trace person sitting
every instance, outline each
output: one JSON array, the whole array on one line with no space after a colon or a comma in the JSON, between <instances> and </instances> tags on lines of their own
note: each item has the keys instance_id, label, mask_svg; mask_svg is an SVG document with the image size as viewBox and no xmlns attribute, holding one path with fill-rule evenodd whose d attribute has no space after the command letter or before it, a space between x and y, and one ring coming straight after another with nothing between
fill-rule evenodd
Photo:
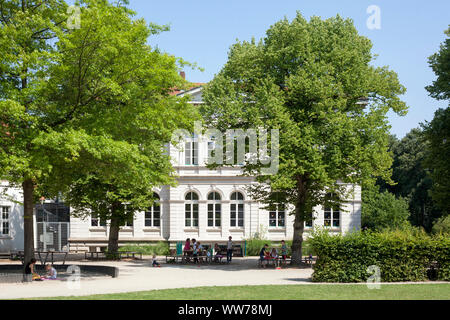
<instances>
[{"instance_id":1,"label":"person sitting","mask_svg":"<svg viewBox=\"0 0 450 320\"><path fill-rule=\"evenodd\" d=\"M270 255L268 251L268 244L265 244L263 248L261 249L260 254L260 262L261 266L265 267L264 261L268 261L267 258L268 257L270 257ZM266 263L267 265L267 262Z\"/></svg>"},{"instance_id":2,"label":"person sitting","mask_svg":"<svg viewBox=\"0 0 450 320\"><path fill-rule=\"evenodd\" d=\"M27 264L25 268L25 275L27 278L31 277L31 280L42 280L40 276L35 272L35 268L36 260L37 259L33 258Z\"/></svg>"},{"instance_id":3,"label":"person sitting","mask_svg":"<svg viewBox=\"0 0 450 320\"><path fill-rule=\"evenodd\" d=\"M152 261L152 266L155 267L160 267L160 263L157 262L156 256L154 253Z\"/></svg>"},{"instance_id":4,"label":"person sitting","mask_svg":"<svg viewBox=\"0 0 450 320\"><path fill-rule=\"evenodd\" d=\"M198 244L200 244L196 242L194 238L193 240L193 251L194 263L197 264L199 262L198 257L199 252L199 248Z\"/></svg>"},{"instance_id":5,"label":"person sitting","mask_svg":"<svg viewBox=\"0 0 450 320\"><path fill-rule=\"evenodd\" d=\"M57 280L57 272L55 268L51 265L47 264L45 268L46 268L47 273L47 277L46 275L45 279L52 280Z\"/></svg>"},{"instance_id":6,"label":"person sitting","mask_svg":"<svg viewBox=\"0 0 450 320\"><path fill-rule=\"evenodd\" d=\"M214 250L215 254L214 259L215 262L220 262L223 257L220 253L221 251L219 246L218 243L215 243Z\"/></svg>"},{"instance_id":7,"label":"person sitting","mask_svg":"<svg viewBox=\"0 0 450 320\"><path fill-rule=\"evenodd\" d=\"M278 266L278 253L276 248L273 248L270 254L270 260L274 261L274 265Z\"/></svg>"},{"instance_id":8,"label":"person sitting","mask_svg":"<svg viewBox=\"0 0 450 320\"><path fill-rule=\"evenodd\" d=\"M204 249L202 243L201 245L200 241L197 241L196 243L197 247L197 251L199 262L203 262Z\"/></svg>"}]
</instances>

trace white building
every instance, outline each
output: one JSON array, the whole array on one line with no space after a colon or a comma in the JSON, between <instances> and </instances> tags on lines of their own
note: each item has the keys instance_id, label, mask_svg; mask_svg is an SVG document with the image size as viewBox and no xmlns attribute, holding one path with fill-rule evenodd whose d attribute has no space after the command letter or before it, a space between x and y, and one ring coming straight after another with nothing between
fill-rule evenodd
<instances>
[{"instance_id":1,"label":"white building","mask_svg":"<svg viewBox=\"0 0 450 320\"><path fill-rule=\"evenodd\" d=\"M208 141L199 141L196 137L186 142L184 150L180 150L172 146L169 148L178 177L178 187L164 187L155 191L160 200L159 205L151 208L146 212L135 213L134 221L121 229L119 239L121 243L134 242L168 241L172 242L183 241L187 238L194 238L206 243L225 242L231 235L236 242L252 237L255 233L263 233L267 239L276 241L293 238L293 216L289 215L280 207L275 211L270 212L263 209L261 204L251 199L247 193L247 187L254 182L253 178L240 176L242 169L227 167L210 170L205 166L208 154ZM318 226L328 228L334 232L346 233L361 228L361 188L356 185L352 198L346 200L339 211L320 207L315 208L313 225L306 226L306 233ZM70 217L70 250L85 250L91 245L106 245L108 237L108 228L105 223L93 218L82 219ZM23 211L20 207L2 199L0 204L9 214L2 221L10 226L2 237L0 233L0 252L6 249L23 247L23 234L20 230L23 219ZM179 95L189 94L193 104L202 104L202 87L198 86L186 92L178 92Z\"/></svg>"}]
</instances>

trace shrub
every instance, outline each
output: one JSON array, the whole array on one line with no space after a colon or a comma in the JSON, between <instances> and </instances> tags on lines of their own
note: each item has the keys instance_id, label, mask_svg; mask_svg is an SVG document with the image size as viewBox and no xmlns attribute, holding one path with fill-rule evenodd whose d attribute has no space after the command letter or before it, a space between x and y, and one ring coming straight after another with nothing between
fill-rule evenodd
<instances>
[{"instance_id":1,"label":"shrub","mask_svg":"<svg viewBox=\"0 0 450 320\"><path fill-rule=\"evenodd\" d=\"M450 215L446 215L448 216L442 217L437 220L433 226L432 231L435 234L441 234L439 233L446 234L450 234Z\"/></svg>"},{"instance_id":2,"label":"shrub","mask_svg":"<svg viewBox=\"0 0 450 320\"><path fill-rule=\"evenodd\" d=\"M144 255L168 255L170 250L169 249L169 244L170 243L161 241L154 244L144 244L146 245L138 244L132 244L126 245L120 248L119 251L130 251L134 252L141 253Z\"/></svg>"},{"instance_id":3,"label":"shrub","mask_svg":"<svg viewBox=\"0 0 450 320\"><path fill-rule=\"evenodd\" d=\"M324 231L318 232L309 240L314 251L318 258L314 266L313 281L318 282L364 282L372 275L367 272L368 266L375 265L381 269L381 282L410 281L424 281L429 279L428 272L434 262L437 267L437 279L450 281L450 240L445 236L431 237L418 230L398 231L372 232L372 231L352 233L344 236L340 235L333 236Z\"/></svg>"}]
</instances>

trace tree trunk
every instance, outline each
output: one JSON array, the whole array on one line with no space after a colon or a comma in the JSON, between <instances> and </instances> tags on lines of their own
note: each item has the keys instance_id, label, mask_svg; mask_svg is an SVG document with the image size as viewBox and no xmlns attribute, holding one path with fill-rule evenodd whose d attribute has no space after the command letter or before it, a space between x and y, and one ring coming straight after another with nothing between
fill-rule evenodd
<instances>
[{"instance_id":1,"label":"tree trunk","mask_svg":"<svg viewBox=\"0 0 450 320\"><path fill-rule=\"evenodd\" d=\"M31 179L27 179L22 184L24 200L24 260L25 264L29 262L34 256L34 200L34 189L35 187L33 182Z\"/></svg>"},{"instance_id":2,"label":"tree trunk","mask_svg":"<svg viewBox=\"0 0 450 320\"><path fill-rule=\"evenodd\" d=\"M301 264L302 256L302 248L303 238L304 226L304 222L302 218L297 212L295 216L294 227L293 239L292 246L292 251L291 264L294 265L299 265Z\"/></svg>"},{"instance_id":3,"label":"tree trunk","mask_svg":"<svg viewBox=\"0 0 450 320\"><path fill-rule=\"evenodd\" d=\"M120 219L118 215L118 214L113 205L113 211L111 216L111 220L109 234L108 248L108 252L113 253L114 253L118 252L119 246L119 239L120 223Z\"/></svg>"},{"instance_id":4,"label":"tree trunk","mask_svg":"<svg viewBox=\"0 0 450 320\"><path fill-rule=\"evenodd\" d=\"M293 236L292 251L291 264L294 265L300 266L302 259L302 248L304 228L305 219L306 197L306 181L305 177L297 177L297 201L295 211L294 229Z\"/></svg>"}]
</instances>

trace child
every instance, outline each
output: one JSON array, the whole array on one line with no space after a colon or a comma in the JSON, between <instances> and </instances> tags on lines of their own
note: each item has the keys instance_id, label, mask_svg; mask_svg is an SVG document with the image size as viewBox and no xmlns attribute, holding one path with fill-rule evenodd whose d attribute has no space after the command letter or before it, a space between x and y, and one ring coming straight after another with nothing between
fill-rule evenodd
<instances>
[{"instance_id":1,"label":"child","mask_svg":"<svg viewBox=\"0 0 450 320\"><path fill-rule=\"evenodd\" d=\"M48 264L47 263L46 268L47 274L46 279L51 280L56 280L57 278L57 273L56 269L52 266Z\"/></svg>"},{"instance_id":2,"label":"child","mask_svg":"<svg viewBox=\"0 0 450 320\"><path fill-rule=\"evenodd\" d=\"M274 259L278 258L278 254L276 248L273 248L271 252L271 258Z\"/></svg>"},{"instance_id":3,"label":"child","mask_svg":"<svg viewBox=\"0 0 450 320\"><path fill-rule=\"evenodd\" d=\"M219 243L215 243L214 249L215 255L215 259L214 257L215 262L216 262L220 261L223 257L220 253L220 248L218 244Z\"/></svg>"},{"instance_id":4,"label":"child","mask_svg":"<svg viewBox=\"0 0 450 320\"><path fill-rule=\"evenodd\" d=\"M276 248L273 248L270 255L270 259L274 261L274 266L275 264L278 268L278 254Z\"/></svg>"},{"instance_id":5,"label":"child","mask_svg":"<svg viewBox=\"0 0 450 320\"><path fill-rule=\"evenodd\" d=\"M268 253L269 253L267 249L268 249L268 245L266 243L262 249L261 248L260 255L260 259L261 267L262 265L265 269L264 261L266 260Z\"/></svg>"},{"instance_id":6,"label":"child","mask_svg":"<svg viewBox=\"0 0 450 320\"><path fill-rule=\"evenodd\" d=\"M282 243L281 248L281 255L283 260L286 260L287 256L287 247L284 240L282 240L281 245Z\"/></svg>"},{"instance_id":7,"label":"child","mask_svg":"<svg viewBox=\"0 0 450 320\"><path fill-rule=\"evenodd\" d=\"M190 238L187 238L185 243L183 251L184 251L184 255L187 255L188 253L191 249L191 247Z\"/></svg>"},{"instance_id":8,"label":"child","mask_svg":"<svg viewBox=\"0 0 450 320\"><path fill-rule=\"evenodd\" d=\"M155 253L153 256L153 260L152 265L154 267L160 267L160 265L157 261Z\"/></svg>"},{"instance_id":9,"label":"child","mask_svg":"<svg viewBox=\"0 0 450 320\"><path fill-rule=\"evenodd\" d=\"M194 244L194 249L193 247L194 251L193 250L192 254L194 257L194 263L198 263L198 246L197 241L194 240L196 239L192 239L192 241Z\"/></svg>"}]
</instances>

